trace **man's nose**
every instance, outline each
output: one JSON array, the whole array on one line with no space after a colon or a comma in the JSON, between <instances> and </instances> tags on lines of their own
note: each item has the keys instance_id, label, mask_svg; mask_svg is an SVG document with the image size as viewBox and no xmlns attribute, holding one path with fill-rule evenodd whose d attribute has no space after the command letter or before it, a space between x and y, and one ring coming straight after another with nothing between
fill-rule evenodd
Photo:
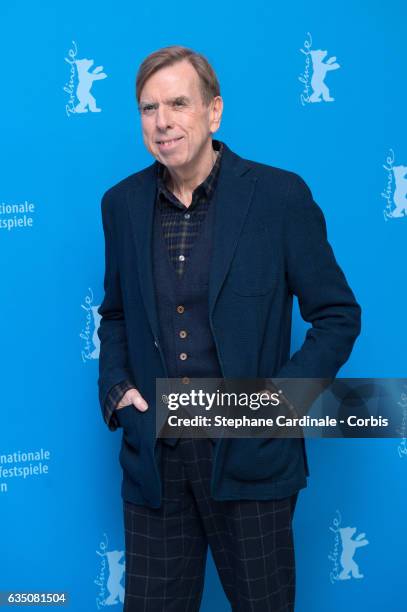
<instances>
[{"instance_id":1,"label":"man's nose","mask_svg":"<svg viewBox=\"0 0 407 612\"><path fill-rule=\"evenodd\" d=\"M171 126L171 118L169 109L163 104L159 104L156 114L156 125L159 130L164 130Z\"/></svg>"}]
</instances>

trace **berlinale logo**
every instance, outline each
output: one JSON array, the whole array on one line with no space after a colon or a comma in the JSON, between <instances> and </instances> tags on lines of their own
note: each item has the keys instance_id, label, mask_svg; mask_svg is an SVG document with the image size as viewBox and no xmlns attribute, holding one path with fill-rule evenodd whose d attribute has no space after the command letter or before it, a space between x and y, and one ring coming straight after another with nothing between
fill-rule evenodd
<instances>
[{"instance_id":1,"label":"berlinale logo","mask_svg":"<svg viewBox=\"0 0 407 612\"><path fill-rule=\"evenodd\" d=\"M335 56L330 57L324 61L329 51L319 49L311 50L312 42L311 34L307 31L307 39L304 41L303 46L300 50L306 57L304 73L298 77L300 81L304 86L300 99L303 106L310 103L327 102L332 102L336 99L330 95L330 91L325 82L326 75L330 71L336 70L340 68Z\"/></svg>"},{"instance_id":2,"label":"berlinale logo","mask_svg":"<svg viewBox=\"0 0 407 612\"><path fill-rule=\"evenodd\" d=\"M107 74L103 72L103 66L97 66L92 71L90 70L94 63L94 59L81 58L77 58L78 50L75 41L72 41L73 46L68 52L68 57L65 57L65 61L70 65L70 75L69 82L65 85L63 89L69 96L69 98L65 108L67 115L87 113L89 111L93 113L101 112L102 109L97 107L96 100L91 91L94 81L107 78Z\"/></svg>"}]
</instances>

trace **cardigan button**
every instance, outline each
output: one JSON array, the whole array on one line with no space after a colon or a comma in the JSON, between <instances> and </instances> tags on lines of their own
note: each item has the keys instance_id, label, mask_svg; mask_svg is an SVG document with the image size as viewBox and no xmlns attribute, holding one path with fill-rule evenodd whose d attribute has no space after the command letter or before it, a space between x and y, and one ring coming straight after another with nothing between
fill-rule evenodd
<instances>
[{"instance_id":1,"label":"cardigan button","mask_svg":"<svg viewBox=\"0 0 407 612\"><path fill-rule=\"evenodd\" d=\"M185 384L189 384L190 380L190 378L188 377L183 377L182 379L182 383Z\"/></svg>"},{"instance_id":2,"label":"cardigan button","mask_svg":"<svg viewBox=\"0 0 407 612\"><path fill-rule=\"evenodd\" d=\"M179 305L178 307L177 305L177 312L181 314L183 313L185 309L183 305Z\"/></svg>"},{"instance_id":3,"label":"cardigan button","mask_svg":"<svg viewBox=\"0 0 407 612\"><path fill-rule=\"evenodd\" d=\"M184 361L185 360L189 357L188 356L186 353L180 353L179 358Z\"/></svg>"},{"instance_id":4,"label":"cardigan button","mask_svg":"<svg viewBox=\"0 0 407 612\"><path fill-rule=\"evenodd\" d=\"M186 330L182 330L179 332L179 336L182 338L186 338L187 336L187 332Z\"/></svg>"}]
</instances>

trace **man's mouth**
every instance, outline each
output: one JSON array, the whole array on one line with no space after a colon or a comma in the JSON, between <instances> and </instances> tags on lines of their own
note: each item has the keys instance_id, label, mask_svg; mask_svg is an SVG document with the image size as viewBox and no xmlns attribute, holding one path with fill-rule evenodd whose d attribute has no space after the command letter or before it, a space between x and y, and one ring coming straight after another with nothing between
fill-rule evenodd
<instances>
[{"instance_id":1,"label":"man's mouth","mask_svg":"<svg viewBox=\"0 0 407 612\"><path fill-rule=\"evenodd\" d=\"M183 138L182 136L180 137L169 140L163 140L157 141L157 143L163 146L169 146L174 143Z\"/></svg>"}]
</instances>

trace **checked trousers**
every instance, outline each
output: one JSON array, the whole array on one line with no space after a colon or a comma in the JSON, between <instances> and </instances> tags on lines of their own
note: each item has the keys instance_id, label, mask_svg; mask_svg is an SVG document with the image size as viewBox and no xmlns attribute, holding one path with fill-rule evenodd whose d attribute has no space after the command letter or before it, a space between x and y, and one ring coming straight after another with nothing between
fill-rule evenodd
<instances>
[{"instance_id":1,"label":"checked trousers","mask_svg":"<svg viewBox=\"0 0 407 612\"><path fill-rule=\"evenodd\" d=\"M215 501L210 497L210 481L214 446L212 440L181 438L174 447L164 444L162 456L163 499L161 508L153 509L123 501L125 536L125 557L126 563L124 612L199 612L203 591L207 550L209 545L223 588L234 612L293 612L295 595L295 562L292 527L292 521L297 495L277 500L249 500Z\"/></svg>"}]
</instances>

